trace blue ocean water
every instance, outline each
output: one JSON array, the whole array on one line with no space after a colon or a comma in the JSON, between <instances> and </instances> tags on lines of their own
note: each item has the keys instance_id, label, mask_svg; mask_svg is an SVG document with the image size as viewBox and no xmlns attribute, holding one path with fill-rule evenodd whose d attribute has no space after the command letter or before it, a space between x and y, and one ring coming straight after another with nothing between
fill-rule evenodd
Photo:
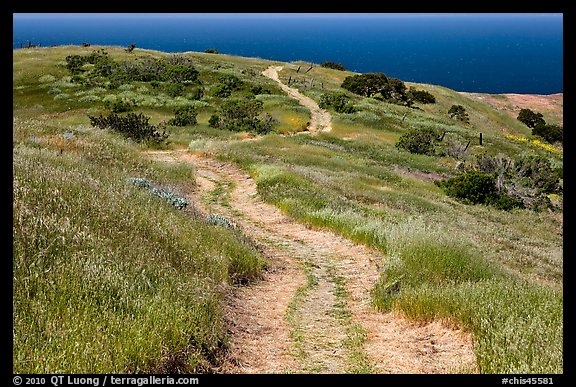
<instances>
[{"instance_id":1,"label":"blue ocean water","mask_svg":"<svg viewBox=\"0 0 576 387\"><path fill-rule=\"evenodd\" d=\"M351 70L359 72L383 72L389 76L409 81L440 85L459 91L494 93L522 93L549 94L563 92L563 14L330 14L13 14L13 47L17 48L30 42L42 46L89 43L93 44L126 46L133 43L138 47L170 52L201 51L212 48L228 54L285 61L303 60L318 63L329 60L341 63Z\"/></svg>"}]
</instances>

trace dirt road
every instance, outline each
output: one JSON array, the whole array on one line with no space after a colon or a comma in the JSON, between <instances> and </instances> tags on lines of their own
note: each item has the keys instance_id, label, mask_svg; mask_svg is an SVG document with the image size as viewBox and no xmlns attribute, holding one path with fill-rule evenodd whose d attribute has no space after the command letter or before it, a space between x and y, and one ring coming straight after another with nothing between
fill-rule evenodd
<instances>
[{"instance_id":1,"label":"dirt road","mask_svg":"<svg viewBox=\"0 0 576 387\"><path fill-rule=\"evenodd\" d=\"M282 90L288 94L292 98L298 100L300 104L308 108L311 112L311 118L308 127L308 131L315 132L322 131L327 132L332 130L331 123L331 115L327 110L320 108L314 100L302 94L297 89L292 88L281 82L279 78L278 72L282 70L283 66L271 66L262 72L262 74L272 79L278 83Z\"/></svg>"},{"instance_id":2,"label":"dirt road","mask_svg":"<svg viewBox=\"0 0 576 387\"><path fill-rule=\"evenodd\" d=\"M226 315L232 339L228 359L217 372L234 373L338 373L355 372L384 373L429 373L474 372L475 368L470 336L444 326L440 322L419 326L391 313L379 313L372 309L370 298L370 291L378 277L378 265L383 259L378 252L350 241L327 230L311 229L283 214L275 207L262 201L257 193L255 182L250 176L233 165L183 151L150 151L150 157L166 162L181 161L193 164L196 169L197 189L188 194L204 213L216 213L232 221L261 245L269 263L263 279L255 284L237 288L228 298Z\"/></svg>"}]
</instances>

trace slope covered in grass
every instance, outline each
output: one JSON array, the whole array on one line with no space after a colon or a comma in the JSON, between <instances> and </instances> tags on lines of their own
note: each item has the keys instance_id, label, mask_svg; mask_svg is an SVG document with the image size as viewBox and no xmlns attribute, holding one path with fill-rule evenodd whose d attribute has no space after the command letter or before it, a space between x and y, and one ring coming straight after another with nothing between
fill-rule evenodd
<instances>
[{"instance_id":1,"label":"slope covered in grass","mask_svg":"<svg viewBox=\"0 0 576 387\"><path fill-rule=\"evenodd\" d=\"M260 196L295 218L314 227L326 228L383 251L382 276L372 292L375 305L381 310L394 310L420 322L443 319L473 332L479 370L488 373L562 373L563 235L562 193L551 196L559 204L550 210L515 209L509 212L482 205L467 205L449 198L433 181L457 175L456 164L472 164L478 155L541 156L561 171L563 150L519 139L530 130L513 117L485 103L439 86L408 84L435 95L436 104L417 104L415 109L353 94L340 87L345 77L354 73L313 66L300 62L283 63L224 55L193 53L180 54L198 70L198 83L185 85L177 96L166 82L127 81L119 84L73 82L65 60L67 55L87 55L97 48L66 47L14 50L13 147L14 372L57 372L207 371L228 341L221 315L223 295L229 284L257 277L263 261L253 245L239 233L206 223L190 209L182 211L126 181L130 177L144 177L163 189L182 194L193 187L194 171L186 164L162 164L147 160L142 153L150 147L90 126L88 115L105 114L112 103L123 100L150 117L153 124L172 118L177 107L193 106L199 123L182 127L168 126L169 142L160 146L169 149L182 146L239 164L255 178ZM324 93L345 93L358 111L348 114L331 110L333 130L329 133L288 135L304 131L310 112L282 93L275 82L259 74L270 65L284 65L279 77L319 103ZM258 100L275 121L271 134L260 136L250 132L231 131L209 124L229 100ZM447 154L419 155L395 148L399 137L413 129L434 129L445 133L445 141L470 146L457 158ZM120 61L172 58L172 54L137 49L128 54L121 48L105 47L111 58ZM455 104L465 107L471 122L465 123L449 118L448 109ZM219 92L234 76L242 85L225 96Z\"/></svg>"}]
</instances>

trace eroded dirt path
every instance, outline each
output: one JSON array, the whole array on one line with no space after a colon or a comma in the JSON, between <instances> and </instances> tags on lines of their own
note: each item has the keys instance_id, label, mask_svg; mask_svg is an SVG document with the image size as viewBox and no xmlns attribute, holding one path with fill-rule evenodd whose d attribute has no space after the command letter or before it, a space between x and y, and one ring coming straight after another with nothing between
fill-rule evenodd
<instances>
[{"instance_id":1,"label":"eroded dirt path","mask_svg":"<svg viewBox=\"0 0 576 387\"><path fill-rule=\"evenodd\" d=\"M196 169L197 188L188 195L206 213L216 213L232 221L261 245L269 264L262 281L239 288L228 297L226 316L232 339L228 359L218 372L233 373L335 373L358 372L389 373L428 373L475 372L475 363L470 336L437 323L419 326L391 313L377 313L371 306L370 291L378 277L378 265L383 259L376 251L354 243L329 231L312 229L283 214L275 207L264 202L259 198L254 180L247 174L231 164L222 162L200 155L191 154L184 151L150 151L150 157L167 162L179 160L193 164Z\"/></svg>"},{"instance_id":2,"label":"eroded dirt path","mask_svg":"<svg viewBox=\"0 0 576 387\"><path fill-rule=\"evenodd\" d=\"M282 90L288 94L292 98L298 100L300 104L308 108L311 112L311 118L307 129L312 132L323 131L327 132L332 130L331 123L331 115L327 110L320 108L314 100L302 94L297 89L292 88L281 82L279 78L278 72L282 70L284 66L271 66L263 71L262 74L272 79L278 83Z\"/></svg>"}]
</instances>

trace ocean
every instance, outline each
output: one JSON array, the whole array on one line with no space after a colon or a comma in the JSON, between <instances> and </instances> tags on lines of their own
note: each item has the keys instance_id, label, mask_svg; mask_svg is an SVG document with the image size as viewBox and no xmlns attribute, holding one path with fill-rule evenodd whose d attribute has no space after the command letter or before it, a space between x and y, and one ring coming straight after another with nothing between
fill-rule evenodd
<instances>
[{"instance_id":1,"label":"ocean","mask_svg":"<svg viewBox=\"0 0 576 387\"><path fill-rule=\"evenodd\" d=\"M332 61L340 63L350 70L358 72L378 72L407 81L440 85L459 91L490 93L550 94L563 92L563 14L278 14L21 14L13 14L13 49L30 43L44 46L89 43L93 44L127 46L133 43L136 47L170 52L201 51L212 48L227 54L284 61L302 60L317 63Z\"/></svg>"}]
</instances>

